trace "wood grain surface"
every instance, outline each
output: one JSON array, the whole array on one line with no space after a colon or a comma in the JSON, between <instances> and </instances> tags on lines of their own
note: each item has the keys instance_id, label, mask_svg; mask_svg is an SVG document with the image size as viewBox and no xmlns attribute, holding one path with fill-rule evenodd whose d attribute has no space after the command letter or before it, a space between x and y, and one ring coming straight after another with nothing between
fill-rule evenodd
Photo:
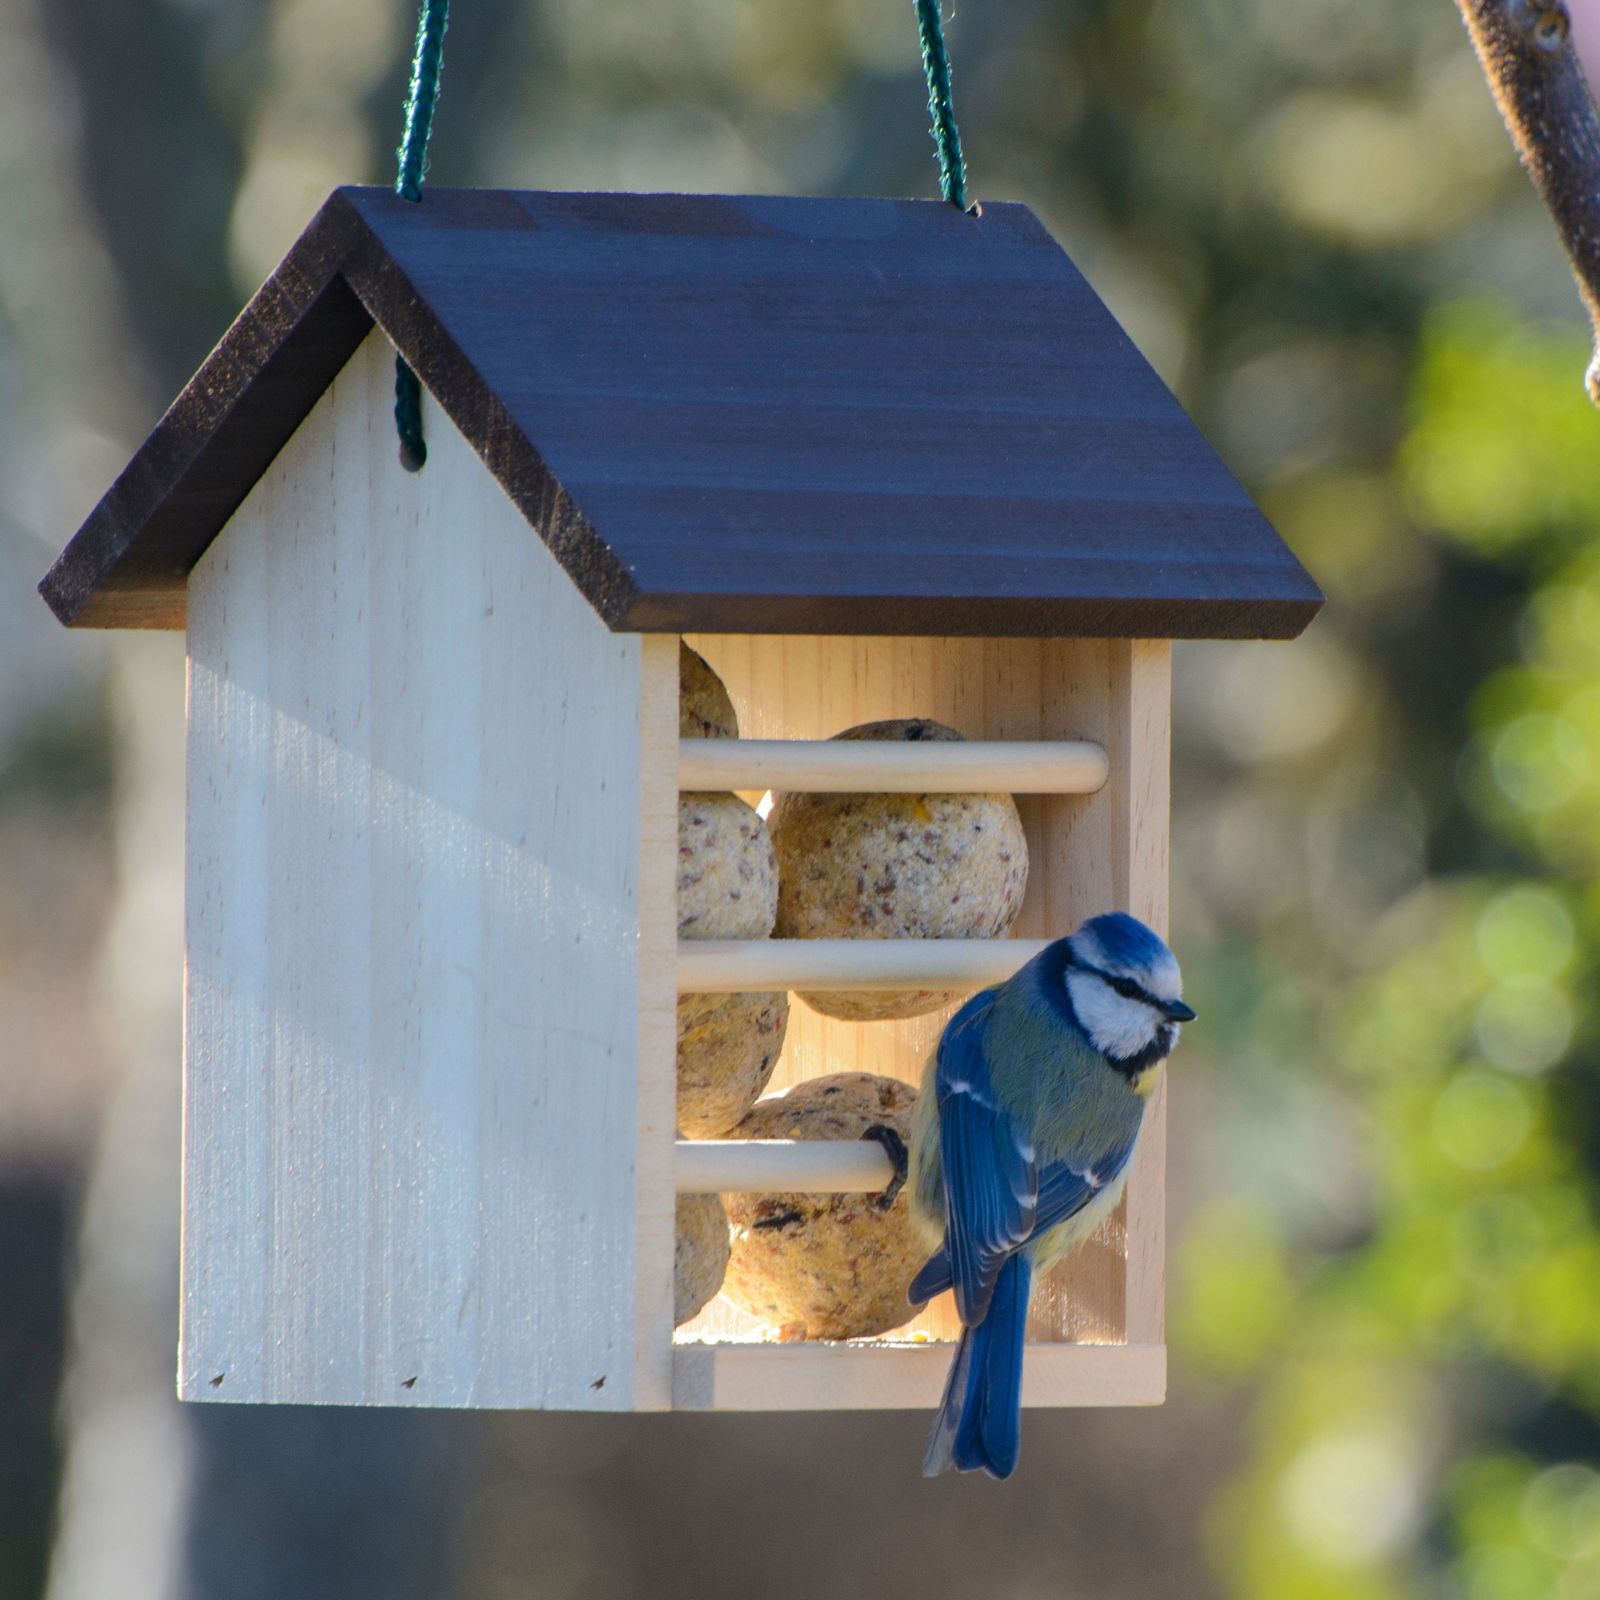
<instances>
[{"instance_id":1,"label":"wood grain surface","mask_svg":"<svg viewBox=\"0 0 1600 1600\"><path fill-rule=\"evenodd\" d=\"M1169 646L1165 641L704 636L687 639L726 683L737 709L741 734L752 739L819 739L868 720L929 716L973 738L992 740L1093 740L1109 755L1110 778L1095 794L1017 796L1031 857L1028 889L1011 941L1021 945L1011 971L1034 951L1025 941L1058 938L1097 912L1127 908L1162 930L1166 921ZM1096 1350L1108 1344L1160 1345L1164 1213L1165 1095L1150 1106L1125 1199L1098 1233L1038 1282L1029 1323L1030 1341ZM770 1090L828 1073L854 1071L891 1075L916 1083L954 1004L921 1018L863 1024L828 1019L796 1000ZM685 1338L754 1338L755 1322L721 1299L678 1334ZM908 1326L941 1341L957 1331L949 1296L941 1296ZM1140 1368L1145 1399L1161 1398L1149 1366Z\"/></svg>"},{"instance_id":2,"label":"wood grain surface","mask_svg":"<svg viewBox=\"0 0 1600 1600\"><path fill-rule=\"evenodd\" d=\"M879 990L975 989L1004 981L1048 942L1023 940L775 939L736 941L682 939L676 955L677 985L680 993L734 993L776 989L867 993Z\"/></svg>"},{"instance_id":3,"label":"wood grain surface","mask_svg":"<svg viewBox=\"0 0 1600 1600\"><path fill-rule=\"evenodd\" d=\"M1314 585L1063 252L1023 206L993 203L973 217L937 201L428 191L416 205L377 188L338 190L186 389L40 585L61 620L77 626L182 626L185 577L376 319L606 624L627 631L989 636L1286 637L1300 632L1322 601Z\"/></svg>"},{"instance_id":4,"label":"wood grain surface","mask_svg":"<svg viewBox=\"0 0 1600 1600\"><path fill-rule=\"evenodd\" d=\"M966 792L1003 793L1091 793L1105 783L1109 770L1104 750L1089 742L918 741L914 742L768 741L715 738L682 739L678 764L680 788L693 790L889 793Z\"/></svg>"},{"instance_id":5,"label":"wood grain surface","mask_svg":"<svg viewBox=\"0 0 1600 1600\"><path fill-rule=\"evenodd\" d=\"M671 1400L676 642L608 634L439 409L424 398L431 462L420 476L398 467L387 409L394 368L387 340L376 334L341 374L194 572L191 632L181 1394L198 1400L618 1410L664 1408Z\"/></svg>"},{"instance_id":6,"label":"wood grain surface","mask_svg":"<svg viewBox=\"0 0 1600 1600\"><path fill-rule=\"evenodd\" d=\"M917 1409L933 1412L950 1369L950 1345L936 1342L854 1341L847 1343L754 1344L682 1342L674 1350L674 1409L684 1410L771 1411L785 1410ZM1025 1353L1022 1395L1026 1407L1130 1406L1160 1404L1166 1393L1166 1348L1131 1344L1064 1345L1034 1344Z\"/></svg>"}]
</instances>

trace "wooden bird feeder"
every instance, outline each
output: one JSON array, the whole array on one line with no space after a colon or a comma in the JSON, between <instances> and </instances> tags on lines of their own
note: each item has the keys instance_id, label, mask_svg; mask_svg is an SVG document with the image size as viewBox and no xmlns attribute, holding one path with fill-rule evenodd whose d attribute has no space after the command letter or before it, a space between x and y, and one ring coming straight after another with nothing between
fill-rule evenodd
<instances>
[{"instance_id":1,"label":"wooden bird feeder","mask_svg":"<svg viewBox=\"0 0 1600 1600\"><path fill-rule=\"evenodd\" d=\"M430 191L419 205L370 188L333 195L71 542L40 588L68 626L188 629L187 997L181 1394L204 1400L620 1410L933 1407L948 1363L949 1318L936 1303L904 1336L834 1344L714 1337L720 1313L673 1335L674 1191L881 1185L887 1170L875 1146L755 1149L674 1142L675 1000L678 990L980 985L1090 914L1119 907L1164 928L1167 890L1170 639L1294 636L1321 603L1314 586L1056 244L1023 206L928 202ZM1032 877L1013 941L676 945L676 802L679 789L772 787L1016 791L1029 838ZM1036 1297L1024 1394L1028 1405L1154 1403L1163 1397L1163 1115L1155 1105L1119 1219L1048 1279ZM776 1085L834 1070L916 1078L944 1019L844 1024L796 1006ZM703 653L732 691L745 739L700 746L677 737L678 639ZM955 725L973 744L808 746L860 721L916 715ZM395 348L423 379L428 465L402 470L391 415Z\"/></svg>"}]
</instances>

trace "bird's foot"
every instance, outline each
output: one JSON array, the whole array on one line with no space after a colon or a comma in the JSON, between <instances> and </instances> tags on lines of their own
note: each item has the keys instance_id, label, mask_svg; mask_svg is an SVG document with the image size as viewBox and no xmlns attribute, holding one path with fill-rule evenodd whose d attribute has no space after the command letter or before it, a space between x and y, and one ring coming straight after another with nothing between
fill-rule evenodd
<instances>
[{"instance_id":1,"label":"bird's foot","mask_svg":"<svg viewBox=\"0 0 1600 1600\"><path fill-rule=\"evenodd\" d=\"M880 1210L889 1211L908 1177L908 1154L906 1145L900 1134L892 1126L878 1123L869 1126L860 1134L861 1139L879 1143L889 1158L894 1168L894 1175L889 1185L876 1197L875 1204Z\"/></svg>"}]
</instances>

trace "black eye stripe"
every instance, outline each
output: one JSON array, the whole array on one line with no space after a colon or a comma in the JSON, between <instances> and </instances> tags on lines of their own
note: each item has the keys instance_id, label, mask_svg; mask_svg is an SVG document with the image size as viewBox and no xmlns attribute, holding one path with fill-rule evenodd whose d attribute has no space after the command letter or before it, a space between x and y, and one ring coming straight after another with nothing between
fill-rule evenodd
<instances>
[{"instance_id":1,"label":"black eye stripe","mask_svg":"<svg viewBox=\"0 0 1600 1600\"><path fill-rule=\"evenodd\" d=\"M1158 1010L1162 1009L1163 1003L1152 995L1133 979L1114 975L1075 958L1071 964L1075 968L1098 976L1117 993L1127 998L1138 1000Z\"/></svg>"}]
</instances>

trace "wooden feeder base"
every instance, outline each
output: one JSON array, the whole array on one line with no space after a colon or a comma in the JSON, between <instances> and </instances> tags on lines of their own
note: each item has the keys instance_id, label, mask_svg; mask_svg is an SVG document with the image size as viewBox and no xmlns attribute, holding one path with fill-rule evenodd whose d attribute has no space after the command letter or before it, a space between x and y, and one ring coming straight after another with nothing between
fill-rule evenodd
<instances>
[{"instance_id":1,"label":"wooden feeder base","mask_svg":"<svg viewBox=\"0 0 1600 1600\"><path fill-rule=\"evenodd\" d=\"M941 1395L951 1359L951 1344L863 1340L839 1344L811 1343L764 1345L681 1343L674 1349L673 1400L674 1409L742 1411L795 1410L907 1409L934 1411ZM1162 1345L1032 1344L1025 1357L1023 1405L1034 1407L1142 1406L1163 1403L1166 1391L1166 1352Z\"/></svg>"}]
</instances>

